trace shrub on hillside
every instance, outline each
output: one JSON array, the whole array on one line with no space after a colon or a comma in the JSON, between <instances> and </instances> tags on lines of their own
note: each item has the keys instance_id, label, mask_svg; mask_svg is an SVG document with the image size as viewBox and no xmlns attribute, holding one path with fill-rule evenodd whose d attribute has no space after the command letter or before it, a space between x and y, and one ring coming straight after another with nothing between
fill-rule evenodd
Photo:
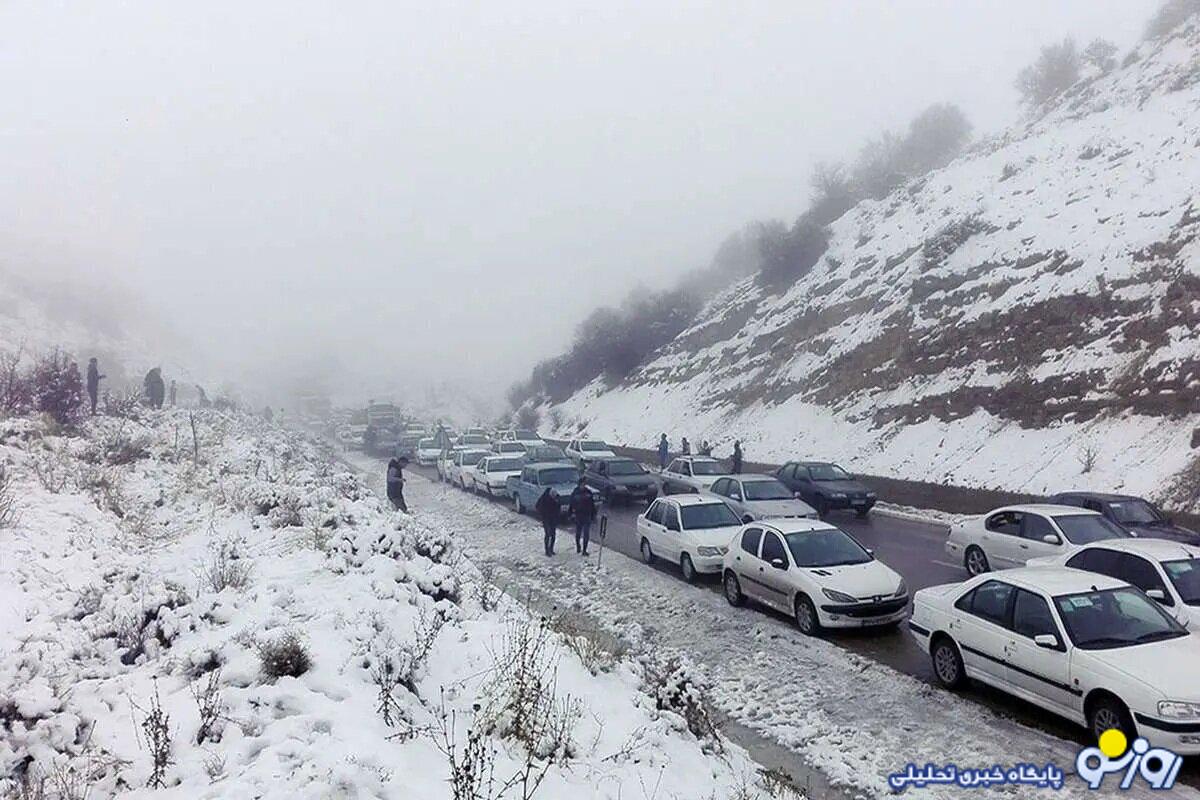
<instances>
[{"instance_id":1,"label":"shrub on hillside","mask_svg":"<svg viewBox=\"0 0 1200 800\"><path fill-rule=\"evenodd\" d=\"M1061 42L1044 46L1037 60L1032 64L1022 69L1018 75L1016 85L1022 100L1030 106L1038 106L1056 97L1079 80L1082 60L1073 38L1066 38Z\"/></svg>"},{"instance_id":2,"label":"shrub on hillside","mask_svg":"<svg viewBox=\"0 0 1200 800\"><path fill-rule=\"evenodd\" d=\"M81 418L84 405L84 388L77 364L66 354L56 349L40 357L34 366L31 378L31 391L38 410L47 414L59 425L72 425Z\"/></svg>"},{"instance_id":3,"label":"shrub on hillside","mask_svg":"<svg viewBox=\"0 0 1200 800\"><path fill-rule=\"evenodd\" d=\"M259 644L258 650L263 674L272 679L283 677L299 677L311 668L311 657L303 641L297 633L289 631L275 639Z\"/></svg>"},{"instance_id":4,"label":"shrub on hillside","mask_svg":"<svg viewBox=\"0 0 1200 800\"><path fill-rule=\"evenodd\" d=\"M0 412L10 415L20 415L33 408L33 395L31 382L22 369L22 350L0 352Z\"/></svg>"},{"instance_id":5,"label":"shrub on hillside","mask_svg":"<svg viewBox=\"0 0 1200 800\"><path fill-rule=\"evenodd\" d=\"M762 263L761 276L765 284L776 287L789 285L808 273L817 263L828 247L829 239L829 229L808 217L801 217L791 229L785 229L782 225L764 226L760 240Z\"/></svg>"},{"instance_id":6,"label":"shrub on hillside","mask_svg":"<svg viewBox=\"0 0 1200 800\"><path fill-rule=\"evenodd\" d=\"M1083 62L1101 75L1107 74L1117 67L1117 55L1118 47L1110 41L1098 38L1092 41L1082 53Z\"/></svg>"},{"instance_id":7,"label":"shrub on hillside","mask_svg":"<svg viewBox=\"0 0 1200 800\"><path fill-rule=\"evenodd\" d=\"M1145 34L1146 39L1154 39L1163 38L1174 31L1190 18L1200 13L1200 0L1166 0L1147 24Z\"/></svg>"}]
</instances>

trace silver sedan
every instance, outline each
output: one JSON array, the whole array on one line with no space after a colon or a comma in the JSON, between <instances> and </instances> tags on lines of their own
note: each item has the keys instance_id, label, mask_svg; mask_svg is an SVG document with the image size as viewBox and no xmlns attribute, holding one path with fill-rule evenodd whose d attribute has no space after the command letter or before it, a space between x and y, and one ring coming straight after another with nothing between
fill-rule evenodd
<instances>
[{"instance_id":1,"label":"silver sedan","mask_svg":"<svg viewBox=\"0 0 1200 800\"><path fill-rule=\"evenodd\" d=\"M713 483L710 492L726 502L744 522L767 519L784 518L817 518L817 511L795 495L781 482L773 476L757 474L746 474L721 478Z\"/></svg>"}]
</instances>

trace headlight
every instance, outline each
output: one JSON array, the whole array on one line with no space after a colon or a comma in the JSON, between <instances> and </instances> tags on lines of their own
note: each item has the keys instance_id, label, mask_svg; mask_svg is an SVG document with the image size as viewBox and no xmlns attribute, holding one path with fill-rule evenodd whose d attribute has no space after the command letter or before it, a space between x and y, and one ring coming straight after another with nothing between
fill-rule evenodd
<instances>
[{"instance_id":1,"label":"headlight","mask_svg":"<svg viewBox=\"0 0 1200 800\"><path fill-rule=\"evenodd\" d=\"M839 592L835 590L825 588L822 590L826 597L835 602L840 603L856 603L857 599L844 593Z\"/></svg>"},{"instance_id":2,"label":"headlight","mask_svg":"<svg viewBox=\"0 0 1200 800\"><path fill-rule=\"evenodd\" d=\"M724 555L727 551L726 547L701 546L696 549L699 556L719 556Z\"/></svg>"},{"instance_id":3,"label":"headlight","mask_svg":"<svg viewBox=\"0 0 1200 800\"><path fill-rule=\"evenodd\" d=\"M846 496L846 494L842 492L834 492L830 493L830 497L836 499L844 499Z\"/></svg>"},{"instance_id":4,"label":"headlight","mask_svg":"<svg viewBox=\"0 0 1200 800\"><path fill-rule=\"evenodd\" d=\"M898 597L906 596L908 592L907 586L903 578L900 583L898 588L893 596Z\"/></svg>"},{"instance_id":5,"label":"headlight","mask_svg":"<svg viewBox=\"0 0 1200 800\"><path fill-rule=\"evenodd\" d=\"M1160 701L1158 704L1158 716L1169 719L1195 719L1200 718L1200 703L1177 701Z\"/></svg>"}]
</instances>

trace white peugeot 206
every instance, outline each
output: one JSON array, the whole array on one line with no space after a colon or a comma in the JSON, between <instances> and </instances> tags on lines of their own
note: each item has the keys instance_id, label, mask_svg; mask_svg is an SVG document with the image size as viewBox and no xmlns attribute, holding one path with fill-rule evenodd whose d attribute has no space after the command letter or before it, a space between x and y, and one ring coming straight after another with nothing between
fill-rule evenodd
<instances>
[{"instance_id":1,"label":"white peugeot 206","mask_svg":"<svg viewBox=\"0 0 1200 800\"><path fill-rule=\"evenodd\" d=\"M725 555L723 574L725 596L729 603L738 607L748 598L793 616L798 627L804 634L817 635L823 628L895 625L903 619L909 599L907 587L900 575L878 560L855 539L837 527L816 519L776 519L746 524Z\"/></svg>"},{"instance_id":2,"label":"white peugeot 206","mask_svg":"<svg viewBox=\"0 0 1200 800\"><path fill-rule=\"evenodd\" d=\"M740 528L740 520L725 503L714 497L691 494L657 498L637 520L637 528L643 560L649 564L660 558L678 565L685 580L693 582L699 573L719 573L722 568L722 559L732 539Z\"/></svg>"},{"instance_id":3,"label":"white peugeot 206","mask_svg":"<svg viewBox=\"0 0 1200 800\"><path fill-rule=\"evenodd\" d=\"M1016 696L1081 725L1095 737L1112 728L1121 729L1131 742L1138 736L1181 755L1200 754L1200 683L1196 680L1195 665L1200 662L1200 642L1141 590L1108 576L1062 567L1027 567L919 590L914 595L909 628L919 645L929 653L937 680L948 688L957 688L970 678Z\"/></svg>"}]
</instances>

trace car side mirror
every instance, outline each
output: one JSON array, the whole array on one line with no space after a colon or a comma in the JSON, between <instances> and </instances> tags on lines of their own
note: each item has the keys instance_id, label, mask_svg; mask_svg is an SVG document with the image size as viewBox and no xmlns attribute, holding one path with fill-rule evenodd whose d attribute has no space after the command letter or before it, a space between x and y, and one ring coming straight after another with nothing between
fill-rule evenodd
<instances>
[{"instance_id":1,"label":"car side mirror","mask_svg":"<svg viewBox=\"0 0 1200 800\"><path fill-rule=\"evenodd\" d=\"M799 492L793 492L793 498L796 499L802 499L802 494Z\"/></svg>"},{"instance_id":2,"label":"car side mirror","mask_svg":"<svg viewBox=\"0 0 1200 800\"><path fill-rule=\"evenodd\" d=\"M1152 588L1145 591L1146 595L1157 602L1162 603L1166 601L1166 595L1163 589L1157 588Z\"/></svg>"},{"instance_id":3,"label":"car side mirror","mask_svg":"<svg viewBox=\"0 0 1200 800\"><path fill-rule=\"evenodd\" d=\"M1061 539L1055 534L1046 534L1042 537L1042 541L1048 544L1057 545L1061 544Z\"/></svg>"},{"instance_id":4,"label":"car side mirror","mask_svg":"<svg viewBox=\"0 0 1200 800\"><path fill-rule=\"evenodd\" d=\"M782 570L787 570L787 564L785 560L781 558L775 558L770 561L771 566L777 569Z\"/></svg>"},{"instance_id":5,"label":"car side mirror","mask_svg":"<svg viewBox=\"0 0 1200 800\"><path fill-rule=\"evenodd\" d=\"M1059 640L1057 636L1053 634L1041 634L1034 637L1034 644L1040 648L1057 650L1060 646Z\"/></svg>"},{"instance_id":6,"label":"car side mirror","mask_svg":"<svg viewBox=\"0 0 1200 800\"><path fill-rule=\"evenodd\" d=\"M874 556L875 552L874 549L870 548L865 548L866 553L871 556Z\"/></svg>"},{"instance_id":7,"label":"car side mirror","mask_svg":"<svg viewBox=\"0 0 1200 800\"><path fill-rule=\"evenodd\" d=\"M743 499L741 494L737 492L734 492L730 495L731 499L732 499L739 501Z\"/></svg>"}]
</instances>

